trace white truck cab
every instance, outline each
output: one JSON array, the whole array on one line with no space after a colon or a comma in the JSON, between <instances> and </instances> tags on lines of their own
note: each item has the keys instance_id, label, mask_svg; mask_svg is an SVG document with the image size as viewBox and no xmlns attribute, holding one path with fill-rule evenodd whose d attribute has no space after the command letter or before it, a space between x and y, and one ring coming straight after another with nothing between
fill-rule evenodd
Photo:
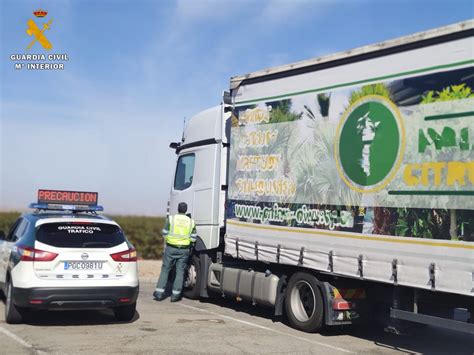
<instances>
[{"instance_id":1,"label":"white truck cab","mask_svg":"<svg viewBox=\"0 0 474 355\"><path fill-rule=\"evenodd\" d=\"M201 112L191 118L186 126L181 143L171 143L170 147L175 149L177 154L177 164L169 201L169 214L177 214L177 207L180 202L185 202L188 206L188 212L195 221L199 239L198 248L212 249L219 247L220 229L223 225L224 219L224 208L226 177L226 159L228 141L225 126L226 118L230 117L230 113L224 113L225 105L221 104Z\"/></svg>"}]
</instances>

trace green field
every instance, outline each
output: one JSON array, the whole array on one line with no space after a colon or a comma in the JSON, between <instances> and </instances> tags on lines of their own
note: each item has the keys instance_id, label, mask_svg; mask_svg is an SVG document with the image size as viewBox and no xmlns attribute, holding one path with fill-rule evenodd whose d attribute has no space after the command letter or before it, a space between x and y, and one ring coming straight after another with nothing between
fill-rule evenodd
<instances>
[{"instance_id":1,"label":"green field","mask_svg":"<svg viewBox=\"0 0 474 355\"><path fill-rule=\"evenodd\" d=\"M149 259L159 259L162 257L163 247L163 239L161 235L161 231L164 221L163 217L128 216L108 216L120 224L128 239L132 242L136 249L140 258ZM18 212L0 212L0 229L6 233L7 233L9 228L20 215Z\"/></svg>"}]
</instances>

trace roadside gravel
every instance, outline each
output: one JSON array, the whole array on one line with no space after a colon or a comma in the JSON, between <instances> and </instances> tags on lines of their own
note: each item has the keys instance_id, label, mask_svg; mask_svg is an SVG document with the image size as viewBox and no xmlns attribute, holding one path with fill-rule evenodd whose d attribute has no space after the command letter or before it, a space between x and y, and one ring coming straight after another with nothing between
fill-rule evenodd
<instances>
[{"instance_id":1,"label":"roadside gravel","mask_svg":"<svg viewBox=\"0 0 474 355\"><path fill-rule=\"evenodd\" d=\"M145 284L154 284L156 283L160 273L162 262L161 260L138 260L138 268L140 283Z\"/></svg>"}]
</instances>

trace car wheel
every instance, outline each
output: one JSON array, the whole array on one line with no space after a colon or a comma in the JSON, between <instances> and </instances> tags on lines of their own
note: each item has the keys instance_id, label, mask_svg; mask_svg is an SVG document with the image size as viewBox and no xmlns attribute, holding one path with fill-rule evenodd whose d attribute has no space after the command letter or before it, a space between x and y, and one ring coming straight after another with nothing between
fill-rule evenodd
<instances>
[{"instance_id":1,"label":"car wheel","mask_svg":"<svg viewBox=\"0 0 474 355\"><path fill-rule=\"evenodd\" d=\"M285 303L286 312L290 325L295 328L307 332L316 332L320 331L323 325L324 306L322 294L317 284L317 279L313 276L307 273L299 272L294 274L290 279L286 290Z\"/></svg>"},{"instance_id":2,"label":"car wheel","mask_svg":"<svg viewBox=\"0 0 474 355\"><path fill-rule=\"evenodd\" d=\"M133 318L135 314L136 310L136 303L134 303L129 305L117 307L113 309L114 311L115 318L119 321L131 321Z\"/></svg>"},{"instance_id":3,"label":"car wheel","mask_svg":"<svg viewBox=\"0 0 474 355\"><path fill-rule=\"evenodd\" d=\"M15 307L13 296L13 288L12 283L10 280L7 282L6 289L5 312L5 321L10 324L17 324L22 323L23 319L23 317L20 309L16 306Z\"/></svg>"},{"instance_id":4,"label":"car wheel","mask_svg":"<svg viewBox=\"0 0 474 355\"><path fill-rule=\"evenodd\" d=\"M198 255L194 254L192 257L187 269L185 273L185 278L183 288L183 294L185 298L192 299L198 299L200 295L201 275L200 264L200 260Z\"/></svg>"}]
</instances>

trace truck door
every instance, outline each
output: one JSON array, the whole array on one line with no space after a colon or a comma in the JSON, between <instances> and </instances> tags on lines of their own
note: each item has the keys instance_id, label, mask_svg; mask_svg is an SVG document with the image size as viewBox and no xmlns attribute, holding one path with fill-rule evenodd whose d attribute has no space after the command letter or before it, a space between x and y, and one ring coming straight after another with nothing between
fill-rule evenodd
<instances>
[{"instance_id":1,"label":"truck door","mask_svg":"<svg viewBox=\"0 0 474 355\"><path fill-rule=\"evenodd\" d=\"M218 219L219 187L219 174L218 165L220 162L220 154L221 144L216 142L214 143L206 144L188 149L180 153L177 162L177 166L170 201L170 213L173 214L177 213L177 207L180 202L185 202L188 206L188 212L195 221L197 228L197 232L207 248L212 248L218 246L218 237L219 223Z\"/></svg>"}]
</instances>

